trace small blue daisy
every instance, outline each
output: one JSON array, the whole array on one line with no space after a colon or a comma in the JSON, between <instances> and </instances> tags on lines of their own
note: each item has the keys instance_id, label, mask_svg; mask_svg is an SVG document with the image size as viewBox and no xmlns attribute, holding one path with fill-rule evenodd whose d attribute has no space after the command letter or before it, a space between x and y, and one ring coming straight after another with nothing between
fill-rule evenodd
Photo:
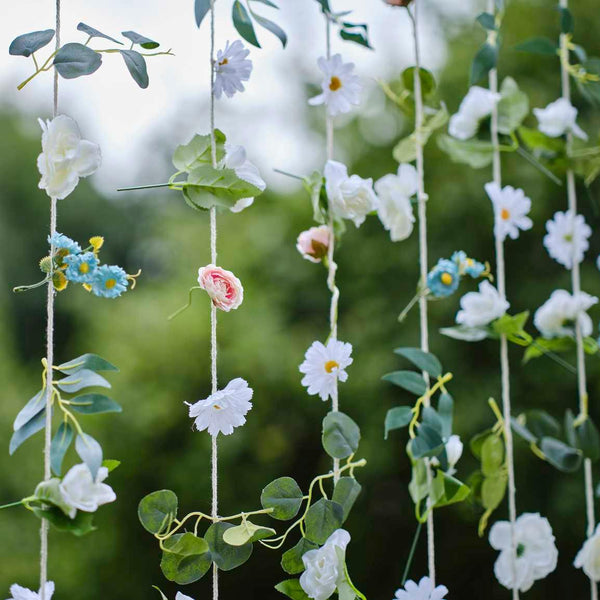
<instances>
[{"instance_id":1,"label":"small blue daisy","mask_svg":"<svg viewBox=\"0 0 600 600\"><path fill-rule=\"evenodd\" d=\"M86 252L86 253L75 255L70 255L65 257L64 261L67 266L65 273L67 279L74 282L91 284L94 280L95 272L100 262L92 252Z\"/></svg>"},{"instance_id":2,"label":"small blue daisy","mask_svg":"<svg viewBox=\"0 0 600 600\"><path fill-rule=\"evenodd\" d=\"M433 296L438 297L445 297L451 295L458 288L460 280L459 270L457 265L454 261L446 259L440 259L435 267L429 273L427 277L427 287Z\"/></svg>"},{"instance_id":3,"label":"small blue daisy","mask_svg":"<svg viewBox=\"0 0 600 600\"><path fill-rule=\"evenodd\" d=\"M92 292L97 296L109 298L115 298L120 296L127 288L129 284L126 273L120 266L114 266L102 265L95 270L92 285Z\"/></svg>"},{"instance_id":4,"label":"small blue daisy","mask_svg":"<svg viewBox=\"0 0 600 600\"><path fill-rule=\"evenodd\" d=\"M82 250L79 244L63 234L56 233L52 236L48 236L48 243L52 245L55 251L59 253L63 258L68 255L81 253Z\"/></svg>"},{"instance_id":5,"label":"small blue daisy","mask_svg":"<svg viewBox=\"0 0 600 600\"><path fill-rule=\"evenodd\" d=\"M464 251L455 251L451 258L457 265L459 269L459 273L468 275L475 279L480 277L485 272L486 268L484 264L474 260L474 259L468 257Z\"/></svg>"}]
</instances>

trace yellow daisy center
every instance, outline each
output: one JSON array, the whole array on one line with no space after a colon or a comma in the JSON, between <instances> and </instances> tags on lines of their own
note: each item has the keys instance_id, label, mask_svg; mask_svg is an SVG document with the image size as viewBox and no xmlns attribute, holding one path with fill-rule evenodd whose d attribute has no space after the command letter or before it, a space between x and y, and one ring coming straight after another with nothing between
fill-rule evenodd
<instances>
[{"instance_id":1,"label":"yellow daisy center","mask_svg":"<svg viewBox=\"0 0 600 600\"><path fill-rule=\"evenodd\" d=\"M219 405L214 405L213 407L218 410L221 410L222 406L221 408Z\"/></svg>"},{"instance_id":2,"label":"yellow daisy center","mask_svg":"<svg viewBox=\"0 0 600 600\"><path fill-rule=\"evenodd\" d=\"M451 285L453 281L453 279L452 275L446 272L442 274L440 279L442 283L443 284L447 286Z\"/></svg>"},{"instance_id":3,"label":"yellow daisy center","mask_svg":"<svg viewBox=\"0 0 600 600\"><path fill-rule=\"evenodd\" d=\"M334 360L330 360L325 363L325 369L327 373L332 373L335 368L339 368L339 364L335 361Z\"/></svg>"},{"instance_id":4,"label":"yellow daisy center","mask_svg":"<svg viewBox=\"0 0 600 600\"><path fill-rule=\"evenodd\" d=\"M79 272L82 274L86 274L89 272L90 268L88 263L86 262L84 262L79 265Z\"/></svg>"},{"instance_id":5,"label":"yellow daisy center","mask_svg":"<svg viewBox=\"0 0 600 600\"><path fill-rule=\"evenodd\" d=\"M332 76L330 82L329 87L331 91L335 91L339 90L342 86L342 82L341 81L337 76Z\"/></svg>"},{"instance_id":6,"label":"yellow daisy center","mask_svg":"<svg viewBox=\"0 0 600 600\"><path fill-rule=\"evenodd\" d=\"M510 217L510 212L508 209L504 208L501 211L501 218L504 220L508 220Z\"/></svg>"},{"instance_id":7,"label":"yellow daisy center","mask_svg":"<svg viewBox=\"0 0 600 600\"><path fill-rule=\"evenodd\" d=\"M107 289L111 289L114 288L117 282L116 279L112 278L107 280L106 279L105 286Z\"/></svg>"},{"instance_id":8,"label":"yellow daisy center","mask_svg":"<svg viewBox=\"0 0 600 600\"><path fill-rule=\"evenodd\" d=\"M229 62L227 58L225 58L218 64L222 66L228 64L228 62Z\"/></svg>"},{"instance_id":9,"label":"yellow daisy center","mask_svg":"<svg viewBox=\"0 0 600 600\"><path fill-rule=\"evenodd\" d=\"M466 265L469 266L469 267L474 265L474 260L470 258L467 258L466 261Z\"/></svg>"}]
</instances>

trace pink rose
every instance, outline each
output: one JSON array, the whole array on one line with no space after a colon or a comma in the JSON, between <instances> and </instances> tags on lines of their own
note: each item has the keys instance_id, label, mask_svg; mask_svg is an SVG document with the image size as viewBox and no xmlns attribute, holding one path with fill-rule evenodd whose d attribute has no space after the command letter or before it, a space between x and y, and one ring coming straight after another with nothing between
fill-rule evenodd
<instances>
[{"instance_id":1,"label":"pink rose","mask_svg":"<svg viewBox=\"0 0 600 600\"><path fill-rule=\"evenodd\" d=\"M207 292L215 306L220 309L227 312L233 309L237 309L243 301L243 288L239 279L231 272L211 264L207 266L200 268L198 272L198 280L199 286Z\"/></svg>"},{"instance_id":2,"label":"pink rose","mask_svg":"<svg viewBox=\"0 0 600 600\"><path fill-rule=\"evenodd\" d=\"M328 226L323 225L318 227L313 227L308 230L301 233L297 240L297 248L304 258L316 263L320 262L323 257L327 256L330 240L330 230Z\"/></svg>"}]
</instances>

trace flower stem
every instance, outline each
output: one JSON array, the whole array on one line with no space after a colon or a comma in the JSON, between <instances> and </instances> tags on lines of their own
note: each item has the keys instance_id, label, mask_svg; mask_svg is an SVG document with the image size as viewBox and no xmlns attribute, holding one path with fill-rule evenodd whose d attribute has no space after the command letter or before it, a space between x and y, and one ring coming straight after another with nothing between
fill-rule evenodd
<instances>
[{"instance_id":1,"label":"flower stem","mask_svg":"<svg viewBox=\"0 0 600 600\"><path fill-rule=\"evenodd\" d=\"M414 556L421 531L423 523L420 521L418 521L417 528L413 540L409 554L402 577L401 586L405 585L408 575Z\"/></svg>"}]
</instances>

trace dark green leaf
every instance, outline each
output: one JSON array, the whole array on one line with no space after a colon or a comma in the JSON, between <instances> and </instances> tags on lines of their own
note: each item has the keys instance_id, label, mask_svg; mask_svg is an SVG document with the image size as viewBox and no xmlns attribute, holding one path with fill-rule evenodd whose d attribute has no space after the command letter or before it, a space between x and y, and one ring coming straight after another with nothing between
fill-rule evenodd
<instances>
[{"instance_id":1,"label":"dark green leaf","mask_svg":"<svg viewBox=\"0 0 600 600\"><path fill-rule=\"evenodd\" d=\"M487 477L496 476L502 468L504 464L504 459L505 451L503 439L499 436L495 435L489 435L483 442L481 449L481 463L483 475Z\"/></svg>"},{"instance_id":2,"label":"dark green leaf","mask_svg":"<svg viewBox=\"0 0 600 600\"><path fill-rule=\"evenodd\" d=\"M47 30L37 31L21 35L14 39L9 46L9 55L18 55L28 57L36 51L45 46L53 39L55 32L52 28Z\"/></svg>"},{"instance_id":3,"label":"dark green leaf","mask_svg":"<svg viewBox=\"0 0 600 600\"><path fill-rule=\"evenodd\" d=\"M329 412L323 420L322 429L322 443L325 450L331 457L340 459L347 458L355 453L358 448L360 437L360 430L357 424L348 416L341 412Z\"/></svg>"},{"instance_id":4,"label":"dark green leaf","mask_svg":"<svg viewBox=\"0 0 600 600\"><path fill-rule=\"evenodd\" d=\"M595 425L588 416L579 426L575 428L576 442L576 447L582 451L584 457L589 459L594 462L600 458L600 437L597 429Z\"/></svg>"},{"instance_id":5,"label":"dark green leaf","mask_svg":"<svg viewBox=\"0 0 600 600\"><path fill-rule=\"evenodd\" d=\"M246 9L239 0L235 0L232 9L233 24L240 35L249 43L259 48L261 47L257 39L253 24L251 18Z\"/></svg>"},{"instance_id":6,"label":"dark green leaf","mask_svg":"<svg viewBox=\"0 0 600 600\"><path fill-rule=\"evenodd\" d=\"M418 428L416 438L411 441L411 451L414 458L417 459L436 456L444 449L444 443L439 433L433 428L425 424L421 424Z\"/></svg>"},{"instance_id":7,"label":"dark green leaf","mask_svg":"<svg viewBox=\"0 0 600 600\"><path fill-rule=\"evenodd\" d=\"M283 29L278 25L272 21L252 11L252 16L257 23L275 35L281 42L283 47L285 48L288 40L287 35Z\"/></svg>"},{"instance_id":8,"label":"dark green leaf","mask_svg":"<svg viewBox=\"0 0 600 600\"><path fill-rule=\"evenodd\" d=\"M165 577L169 580L181 585L192 583L203 577L209 569L212 563L211 554L206 541L189 533L177 534L164 541L164 549L160 566Z\"/></svg>"},{"instance_id":9,"label":"dark green leaf","mask_svg":"<svg viewBox=\"0 0 600 600\"><path fill-rule=\"evenodd\" d=\"M91 74L95 72L102 64L102 60L101 55L88 47L78 43L67 43L60 48L54 59L53 63L56 69L61 76L66 79L71 79Z\"/></svg>"},{"instance_id":10,"label":"dark green leaf","mask_svg":"<svg viewBox=\"0 0 600 600\"><path fill-rule=\"evenodd\" d=\"M73 411L84 414L118 413L122 412L122 407L116 402L107 396L92 393L78 396L70 400L70 407Z\"/></svg>"},{"instance_id":11,"label":"dark green leaf","mask_svg":"<svg viewBox=\"0 0 600 600\"><path fill-rule=\"evenodd\" d=\"M268 484L263 490L261 494L261 504L265 509L272 508L274 509L270 516L278 520L288 520L293 518L298 512L303 500L303 493L295 480L289 477L281 477Z\"/></svg>"},{"instance_id":12,"label":"dark green leaf","mask_svg":"<svg viewBox=\"0 0 600 600\"><path fill-rule=\"evenodd\" d=\"M178 506L178 499L175 493L170 490L161 490L150 493L141 500L138 506L138 517L143 527L152 534L157 534L166 532L177 514Z\"/></svg>"},{"instance_id":13,"label":"dark green leaf","mask_svg":"<svg viewBox=\"0 0 600 600\"><path fill-rule=\"evenodd\" d=\"M37 485L33 496L40 502L41 506L52 505L59 508L64 514L70 518L74 517L78 510L67 503L63 494L60 488L61 480L58 478L51 478L51 479L43 481Z\"/></svg>"},{"instance_id":14,"label":"dark green leaf","mask_svg":"<svg viewBox=\"0 0 600 600\"><path fill-rule=\"evenodd\" d=\"M435 378L442 376L442 366L438 358L430 353L421 350L417 348L396 348L393 352L404 357L410 361L421 370L428 373Z\"/></svg>"},{"instance_id":15,"label":"dark green leaf","mask_svg":"<svg viewBox=\"0 0 600 600\"><path fill-rule=\"evenodd\" d=\"M421 90L423 97L427 97L435 91L436 87L435 79L432 73L421 67L419 71L421 84ZM409 67L402 72L401 77L404 88L414 94L415 77L416 67Z\"/></svg>"},{"instance_id":16,"label":"dark green leaf","mask_svg":"<svg viewBox=\"0 0 600 600\"><path fill-rule=\"evenodd\" d=\"M545 55L557 56L558 51L558 47L551 39L544 37L534 37L516 46L516 50L531 53Z\"/></svg>"},{"instance_id":17,"label":"dark green leaf","mask_svg":"<svg viewBox=\"0 0 600 600\"><path fill-rule=\"evenodd\" d=\"M513 431L523 439L529 443L536 443L537 439L520 421L513 417L511 417L511 427Z\"/></svg>"},{"instance_id":18,"label":"dark green leaf","mask_svg":"<svg viewBox=\"0 0 600 600\"><path fill-rule=\"evenodd\" d=\"M60 508L54 506L48 509L44 509L37 507L32 507L33 512L40 518L47 519L57 530L68 532L78 537L85 535L97 529L92 523L94 514L81 511L78 510L74 520L67 516Z\"/></svg>"},{"instance_id":19,"label":"dark green leaf","mask_svg":"<svg viewBox=\"0 0 600 600\"><path fill-rule=\"evenodd\" d=\"M564 423L565 433L566 440L569 445L573 447L577 447L577 440L575 432L574 424L575 418L572 411L568 408L565 413Z\"/></svg>"},{"instance_id":20,"label":"dark green leaf","mask_svg":"<svg viewBox=\"0 0 600 600\"><path fill-rule=\"evenodd\" d=\"M557 420L546 412L539 409L533 409L535 410L530 410L525 413L526 420L525 423L527 428L536 438L549 437L558 437L561 433L561 426Z\"/></svg>"},{"instance_id":21,"label":"dark green leaf","mask_svg":"<svg viewBox=\"0 0 600 600\"><path fill-rule=\"evenodd\" d=\"M564 7L559 7L560 13L560 17L561 31L565 34L569 34L573 33L574 26L574 22L572 14L568 8Z\"/></svg>"},{"instance_id":22,"label":"dark green leaf","mask_svg":"<svg viewBox=\"0 0 600 600\"><path fill-rule=\"evenodd\" d=\"M144 89L148 87L149 81L145 59L141 54L133 50L120 50L120 54L122 55L128 70L134 80L140 88Z\"/></svg>"},{"instance_id":23,"label":"dark green leaf","mask_svg":"<svg viewBox=\"0 0 600 600\"><path fill-rule=\"evenodd\" d=\"M275 586L275 589L293 600L309 600L309 598L302 588L298 579L289 579L281 582Z\"/></svg>"},{"instance_id":24,"label":"dark green leaf","mask_svg":"<svg viewBox=\"0 0 600 600\"><path fill-rule=\"evenodd\" d=\"M432 428L443 438L443 425L442 421L437 413L433 407L429 406L425 406L422 411L421 416L422 423Z\"/></svg>"},{"instance_id":25,"label":"dark green leaf","mask_svg":"<svg viewBox=\"0 0 600 600\"><path fill-rule=\"evenodd\" d=\"M567 445L563 442L557 439L549 437L544 437L541 441L540 448L546 457L547 461L560 471L567 472L575 472L579 467L582 460L582 455L580 451Z\"/></svg>"},{"instance_id":26,"label":"dark green leaf","mask_svg":"<svg viewBox=\"0 0 600 600\"><path fill-rule=\"evenodd\" d=\"M292 575L298 574L305 570L305 568L301 557L309 550L317 549L318 545L302 537L297 544L282 555L281 564L282 567L285 572Z\"/></svg>"},{"instance_id":27,"label":"dark green leaf","mask_svg":"<svg viewBox=\"0 0 600 600\"><path fill-rule=\"evenodd\" d=\"M90 387L99 387L110 388L111 385L105 378L91 370L83 369L56 382L56 384L61 390L70 394L76 393L82 389Z\"/></svg>"},{"instance_id":28,"label":"dark green leaf","mask_svg":"<svg viewBox=\"0 0 600 600\"><path fill-rule=\"evenodd\" d=\"M492 323L492 327L495 332L500 335L502 334L509 335L517 335L522 332L529 316L529 311L525 311L514 316L506 314L497 319Z\"/></svg>"},{"instance_id":29,"label":"dark green leaf","mask_svg":"<svg viewBox=\"0 0 600 600\"><path fill-rule=\"evenodd\" d=\"M454 402L452 396L446 392L442 392L439 398L437 412L442 422L442 437L445 439L449 438L452 434L453 424L453 418Z\"/></svg>"},{"instance_id":30,"label":"dark green leaf","mask_svg":"<svg viewBox=\"0 0 600 600\"><path fill-rule=\"evenodd\" d=\"M77 453L82 460L89 468L93 478L96 479L98 471L102 464L103 454L100 444L90 435L82 432L83 433L78 434L75 441L75 448Z\"/></svg>"},{"instance_id":31,"label":"dark green leaf","mask_svg":"<svg viewBox=\"0 0 600 600\"><path fill-rule=\"evenodd\" d=\"M219 569L223 571L229 571L248 561L253 549L252 543L249 542L241 546L232 546L226 543L223 539L224 532L234 526L230 523L220 522L216 522L210 526L205 535L205 538L209 545L212 558Z\"/></svg>"},{"instance_id":32,"label":"dark green leaf","mask_svg":"<svg viewBox=\"0 0 600 600\"><path fill-rule=\"evenodd\" d=\"M382 379L400 387L420 397L427 392L427 386L421 374L413 371L396 371L383 376Z\"/></svg>"},{"instance_id":33,"label":"dark green leaf","mask_svg":"<svg viewBox=\"0 0 600 600\"><path fill-rule=\"evenodd\" d=\"M358 44L367 48L371 48L368 38L366 30L362 29L362 27L357 25L353 27L344 27L340 28L339 32L340 36L343 40L352 42Z\"/></svg>"},{"instance_id":34,"label":"dark green leaf","mask_svg":"<svg viewBox=\"0 0 600 600\"><path fill-rule=\"evenodd\" d=\"M90 26L89 26L82 22L77 25L77 30L81 31L85 33L89 36L93 38L95 37L109 40L117 44L122 45L122 43L114 38L109 36Z\"/></svg>"},{"instance_id":35,"label":"dark green leaf","mask_svg":"<svg viewBox=\"0 0 600 600\"><path fill-rule=\"evenodd\" d=\"M432 483L431 501L436 508L447 506L461 502L469 496L470 492L469 487L455 478L439 469Z\"/></svg>"},{"instance_id":36,"label":"dark green leaf","mask_svg":"<svg viewBox=\"0 0 600 600\"><path fill-rule=\"evenodd\" d=\"M195 0L194 10L195 12L195 18L197 26L200 27L202 22L206 15L210 10L211 4L210 0Z\"/></svg>"},{"instance_id":37,"label":"dark green leaf","mask_svg":"<svg viewBox=\"0 0 600 600\"><path fill-rule=\"evenodd\" d=\"M119 372L118 368L109 362L97 355L88 353L62 364L58 366L58 370L66 374L71 375L85 369L92 371L114 371Z\"/></svg>"},{"instance_id":38,"label":"dark green leaf","mask_svg":"<svg viewBox=\"0 0 600 600\"><path fill-rule=\"evenodd\" d=\"M32 397L18 414L13 425L13 430L16 431L32 419L36 415L44 409L46 405L46 395L42 389L33 398Z\"/></svg>"},{"instance_id":39,"label":"dark green leaf","mask_svg":"<svg viewBox=\"0 0 600 600\"><path fill-rule=\"evenodd\" d=\"M476 20L484 29L489 30L495 30L496 28L495 19L494 15L486 12L484 12L479 14Z\"/></svg>"},{"instance_id":40,"label":"dark green leaf","mask_svg":"<svg viewBox=\"0 0 600 600\"><path fill-rule=\"evenodd\" d=\"M61 475L62 463L65 455L72 442L74 435L73 427L67 422L60 423L60 425L55 435L52 439L50 453L52 471L59 476Z\"/></svg>"},{"instance_id":41,"label":"dark green leaf","mask_svg":"<svg viewBox=\"0 0 600 600\"><path fill-rule=\"evenodd\" d=\"M474 58L471 66L470 81L470 85L475 85L489 73L489 71L496 67L498 49L494 46L487 43L484 43L477 52Z\"/></svg>"},{"instance_id":42,"label":"dark green leaf","mask_svg":"<svg viewBox=\"0 0 600 600\"><path fill-rule=\"evenodd\" d=\"M335 485L332 501L337 503L343 507L343 522L346 521L355 502L362 489L360 484L352 477L346 476L348 477L341 477Z\"/></svg>"},{"instance_id":43,"label":"dark green leaf","mask_svg":"<svg viewBox=\"0 0 600 600\"><path fill-rule=\"evenodd\" d=\"M410 422L412 420L413 414L412 408L407 406L399 406L388 410L385 420L385 439L387 439L390 431L398 429L407 426Z\"/></svg>"},{"instance_id":44,"label":"dark green leaf","mask_svg":"<svg viewBox=\"0 0 600 600\"><path fill-rule=\"evenodd\" d=\"M145 49L153 49L158 48L160 44L148 38L133 31L125 31L121 34L132 42L139 45Z\"/></svg>"},{"instance_id":45,"label":"dark green leaf","mask_svg":"<svg viewBox=\"0 0 600 600\"><path fill-rule=\"evenodd\" d=\"M9 454L12 455L21 444L36 433L45 427L45 420L46 410L44 408L19 429L13 433L9 445Z\"/></svg>"},{"instance_id":46,"label":"dark green leaf","mask_svg":"<svg viewBox=\"0 0 600 600\"><path fill-rule=\"evenodd\" d=\"M492 429L488 429L479 433L472 437L469 444L471 452L477 459L481 460L481 453L483 444L488 436L492 435Z\"/></svg>"},{"instance_id":47,"label":"dark green leaf","mask_svg":"<svg viewBox=\"0 0 600 600\"><path fill-rule=\"evenodd\" d=\"M437 136L437 141L439 148L447 154L453 162L467 164L473 168L477 169L489 166L492 162L494 149L491 142L476 139L470 140L459 140L445 134ZM484 328L470 328L458 326L450 328L444 328L439 330L445 335L466 341L479 341L489 336Z\"/></svg>"},{"instance_id":48,"label":"dark green leaf","mask_svg":"<svg viewBox=\"0 0 600 600\"><path fill-rule=\"evenodd\" d=\"M336 502L322 498L309 508L305 521L305 536L308 540L320 545L325 543L326 541L333 532L341 527L344 517L344 511L342 506Z\"/></svg>"}]
</instances>

